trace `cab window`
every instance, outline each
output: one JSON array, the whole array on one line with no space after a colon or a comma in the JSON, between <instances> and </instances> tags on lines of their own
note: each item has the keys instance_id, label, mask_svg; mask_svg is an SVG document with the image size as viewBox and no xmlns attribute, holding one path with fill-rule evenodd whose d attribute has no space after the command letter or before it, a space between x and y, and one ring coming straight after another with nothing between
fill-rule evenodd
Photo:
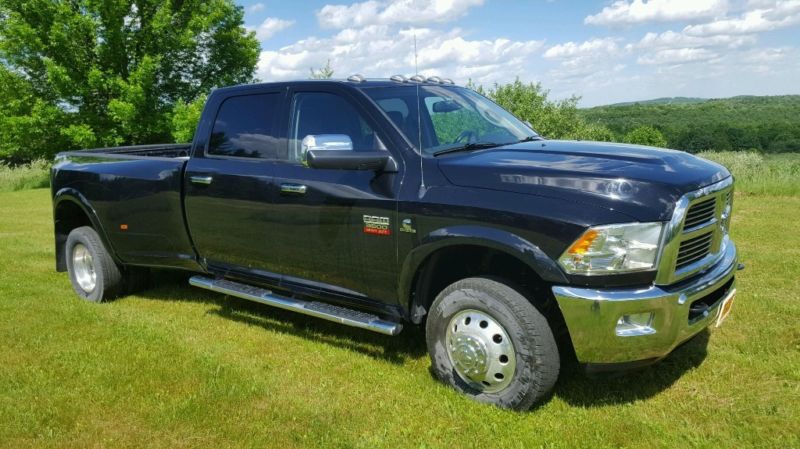
<instances>
[{"instance_id":1,"label":"cab window","mask_svg":"<svg viewBox=\"0 0 800 449\"><path fill-rule=\"evenodd\" d=\"M289 138L289 160L293 162L299 162L301 158L301 143L304 138L309 135L334 134L345 135L351 139L354 151L372 151L384 148L374 131L361 114L352 104L340 96L335 94L322 92L301 92L294 95Z\"/></svg>"},{"instance_id":2,"label":"cab window","mask_svg":"<svg viewBox=\"0 0 800 449\"><path fill-rule=\"evenodd\" d=\"M278 116L281 98L280 93L269 93L238 96L231 97L223 101L219 109L212 131L207 154L217 156L270 159L276 159L285 158L285 150L280 154L278 142L274 134L275 122Z\"/></svg>"}]
</instances>

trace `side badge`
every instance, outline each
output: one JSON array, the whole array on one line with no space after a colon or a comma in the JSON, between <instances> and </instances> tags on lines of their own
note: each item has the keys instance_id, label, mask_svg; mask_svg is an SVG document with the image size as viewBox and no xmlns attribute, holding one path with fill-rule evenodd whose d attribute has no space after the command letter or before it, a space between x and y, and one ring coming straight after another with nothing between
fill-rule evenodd
<instances>
[{"instance_id":1,"label":"side badge","mask_svg":"<svg viewBox=\"0 0 800 449\"><path fill-rule=\"evenodd\" d=\"M367 215L363 215L363 219L364 225L363 232L367 234L386 236L391 235L390 225L390 221L389 217L384 217Z\"/></svg>"},{"instance_id":2,"label":"side badge","mask_svg":"<svg viewBox=\"0 0 800 449\"><path fill-rule=\"evenodd\" d=\"M412 219L408 218L402 220L401 226L400 228L400 232L410 233L414 234L417 232L412 223Z\"/></svg>"}]
</instances>

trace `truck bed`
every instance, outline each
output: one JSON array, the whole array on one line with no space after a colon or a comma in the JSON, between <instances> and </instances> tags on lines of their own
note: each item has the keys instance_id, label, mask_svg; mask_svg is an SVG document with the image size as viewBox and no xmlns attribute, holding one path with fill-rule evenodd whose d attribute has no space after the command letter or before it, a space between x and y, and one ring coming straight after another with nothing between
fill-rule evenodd
<instances>
[{"instance_id":1,"label":"truck bed","mask_svg":"<svg viewBox=\"0 0 800 449\"><path fill-rule=\"evenodd\" d=\"M107 241L112 252L119 261L126 264L196 269L195 254L185 225L182 198L184 168L189 158L191 144L163 144L117 147L65 152L58 155L51 174L52 191L57 205L60 197L81 197L85 207L92 207L98 218L98 231Z\"/></svg>"}]
</instances>

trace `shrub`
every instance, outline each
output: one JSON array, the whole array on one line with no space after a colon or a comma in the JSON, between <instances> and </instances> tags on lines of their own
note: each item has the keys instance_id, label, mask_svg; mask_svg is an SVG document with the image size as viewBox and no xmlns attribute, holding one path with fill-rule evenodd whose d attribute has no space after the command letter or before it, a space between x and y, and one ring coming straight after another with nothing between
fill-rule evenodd
<instances>
[{"instance_id":1,"label":"shrub","mask_svg":"<svg viewBox=\"0 0 800 449\"><path fill-rule=\"evenodd\" d=\"M663 148L667 147L667 142L664 136L660 131L653 127L644 125L633 129L625 135L624 141L633 144L644 145Z\"/></svg>"}]
</instances>

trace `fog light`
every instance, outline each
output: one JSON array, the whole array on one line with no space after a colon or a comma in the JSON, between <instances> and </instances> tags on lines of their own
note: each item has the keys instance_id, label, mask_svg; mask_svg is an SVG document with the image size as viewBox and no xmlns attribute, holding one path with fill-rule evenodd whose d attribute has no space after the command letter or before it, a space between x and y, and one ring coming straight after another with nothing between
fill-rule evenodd
<instances>
[{"instance_id":1,"label":"fog light","mask_svg":"<svg viewBox=\"0 0 800 449\"><path fill-rule=\"evenodd\" d=\"M616 327L616 335L624 337L633 336L640 336L653 334L656 332L652 325L654 314L652 311L647 313L643 313L624 315L618 319Z\"/></svg>"}]
</instances>

